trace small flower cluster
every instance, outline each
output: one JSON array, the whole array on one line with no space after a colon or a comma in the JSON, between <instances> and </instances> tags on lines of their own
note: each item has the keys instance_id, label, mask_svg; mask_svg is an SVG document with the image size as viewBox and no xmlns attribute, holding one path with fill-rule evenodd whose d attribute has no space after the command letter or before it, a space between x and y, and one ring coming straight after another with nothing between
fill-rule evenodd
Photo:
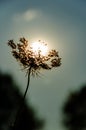
<instances>
[{"instance_id":1,"label":"small flower cluster","mask_svg":"<svg viewBox=\"0 0 86 130\"><path fill-rule=\"evenodd\" d=\"M39 50L39 54L37 56L29 45L29 48L28 46L28 41L23 37L24 38L20 38L19 43L16 44L13 40L9 40L8 43L8 44L12 49L12 54L16 60L20 62L20 63L24 68L25 69L29 70L27 69L31 68L31 71L32 75L38 74L37 73L40 69L44 69L49 70L53 68L54 67L59 67L61 64L61 59L58 54L59 53L55 50L53 50L49 51L47 55L45 56L41 55L41 50Z\"/></svg>"}]
</instances>

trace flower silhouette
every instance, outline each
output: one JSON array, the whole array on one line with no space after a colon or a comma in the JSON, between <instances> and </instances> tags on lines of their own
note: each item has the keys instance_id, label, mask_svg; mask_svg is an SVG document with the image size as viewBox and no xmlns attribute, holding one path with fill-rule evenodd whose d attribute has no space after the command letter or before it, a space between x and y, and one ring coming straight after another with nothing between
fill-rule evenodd
<instances>
[{"instance_id":1,"label":"flower silhouette","mask_svg":"<svg viewBox=\"0 0 86 130\"><path fill-rule=\"evenodd\" d=\"M30 79L30 74L32 74L32 76L38 75L40 70L43 69L47 70L51 70L52 68L59 67L61 64L61 58L59 56L57 51L55 50L51 50L46 54L47 55L43 54L43 50L46 50L47 43L46 45L45 43L40 41L39 39L38 44L38 46L32 46L28 43L28 39L27 41L24 37L22 38L20 38L19 43L16 44L13 40L9 40L8 42L8 46L10 46L12 50L12 54L15 59L21 64L19 65L22 65L25 70L27 70L28 77L26 89L24 94L23 99L21 103L18 111L16 117L15 122L13 122L13 130L16 130L14 129L17 123L18 117L19 114L23 104L23 102L27 93L29 87Z\"/></svg>"},{"instance_id":2,"label":"flower silhouette","mask_svg":"<svg viewBox=\"0 0 86 130\"><path fill-rule=\"evenodd\" d=\"M8 44L12 49L12 54L16 60L20 62L20 64L25 68L23 69L27 69L27 72L30 68L31 69L30 73L33 75L38 74L38 72L40 69L44 69L49 70L53 68L54 67L59 67L61 64L61 58L59 56L57 51L56 50L52 50L47 53L46 55L42 55L41 51L42 51L39 47L37 51L38 51L37 55L33 50L33 48L29 45L27 40L23 37L24 38L20 38L19 42L17 45L13 40L9 40L8 43ZM43 43L42 43L45 47L47 45ZM39 44L41 44L41 42L39 39Z\"/></svg>"}]
</instances>

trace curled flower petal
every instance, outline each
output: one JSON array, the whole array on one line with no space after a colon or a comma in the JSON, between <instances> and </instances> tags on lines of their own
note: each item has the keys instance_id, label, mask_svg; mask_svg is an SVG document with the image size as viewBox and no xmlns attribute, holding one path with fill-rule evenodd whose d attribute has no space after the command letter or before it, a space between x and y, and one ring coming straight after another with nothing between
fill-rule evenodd
<instances>
[{"instance_id":1,"label":"curled flower petal","mask_svg":"<svg viewBox=\"0 0 86 130\"><path fill-rule=\"evenodd\" d=\"M61 58L55 59L57 58L51 60L51 66L53 67L57 67L61 65Z\"/></svg>"},{"instance_id":2,"label":"curled flower petal","mask_svg":"<svg viewBox=\"0 0 86 130\"><path fill-rule=\"evenodd\" d=\"M16 49L16 45L13 40L9 40L8 43L8 44L12 49Z\"/></svg>"}]
</instances>

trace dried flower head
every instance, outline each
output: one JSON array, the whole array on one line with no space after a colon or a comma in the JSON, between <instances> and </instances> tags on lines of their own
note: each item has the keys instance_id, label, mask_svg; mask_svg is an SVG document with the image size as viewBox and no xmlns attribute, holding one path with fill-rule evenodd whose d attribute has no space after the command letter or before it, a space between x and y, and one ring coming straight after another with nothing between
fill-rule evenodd
<instances>
[{"instance_id":1,"label":"dried flower head","mask_svg":"<svg viewBox=\"0 0 86 130\"><path fill-rule=\"evenodd\" d=\"M23 37L24 38L20 38L19 43L16 44L13 40L9 40L8 43L8 44L12 49L12 54L15 58L16 60L20 62L20 63L24 68L25 69L29 70L27 69L31 68L31 74L34 75L38 73L40 69L44 69L49 70L53 68L54 67L59 67L61 64L61 58L59 56L57 51L56 50L52 50L47 53L48 54L43 54L42 52L43 48L45 51L46 49L47 44L43 43L39 40L38 42L39 46L34 46L34 48L32 44L32 46L29 45L27 40Z\"/></svg>"}]
</instances>

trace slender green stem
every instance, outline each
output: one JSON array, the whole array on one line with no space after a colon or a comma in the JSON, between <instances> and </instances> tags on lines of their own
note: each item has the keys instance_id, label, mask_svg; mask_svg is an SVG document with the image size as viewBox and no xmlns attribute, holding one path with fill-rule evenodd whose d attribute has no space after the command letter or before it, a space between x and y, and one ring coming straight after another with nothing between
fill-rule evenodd
<instances>
[{"instance_id":1,"label":"slender green stem","mask_svg":"<svg viewBox=\"0 0 86 130\"><path fill-rule=\"evenodd\" d=\"M29 87L30 79L31 67L29 69L28 75L28 79L27 86L23 97L23 101L25 98Z\"/></svg>"},{"instance_id":2,"label":"slender green stem","mask_svg":"<svg viewBox=\"0 0 86 130\"><path fill-rule=\"evenodd\" d=\"M15 126L16 126L18 122L17 122L19 118L19 116L21 113L21 112L25 98L29 87L30 79L31 67L30 67L28 71L28 77L26 89L22 100L20 103L19 109L18 109L15 120L12 126L13 130L15 130Z\"/></svg>"}]
</instances>

